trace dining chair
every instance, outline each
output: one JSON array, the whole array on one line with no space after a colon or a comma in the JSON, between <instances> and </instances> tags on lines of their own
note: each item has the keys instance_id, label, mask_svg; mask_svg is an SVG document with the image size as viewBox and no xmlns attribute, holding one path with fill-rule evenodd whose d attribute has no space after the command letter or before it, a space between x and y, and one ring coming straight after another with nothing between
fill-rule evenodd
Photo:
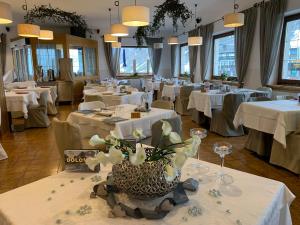
<instances>
[{"instance_id":1,"label":"dining chair","mask_svg":"<svg viewBox=\"0 0 300 225\"><path fill-rule=\"evenodd\" d=\"M297 131L292 133L286 136L286 143L287 145L285 149L282 144L281 144L275 140L273 140L273 142L270 157L270 163L287 169L297 174L300 174L300 147L299 149L300 143L300 130Z\"/></svg>"},{"instance_id":2,"label":"dining chair","mask_svg":"<svg viewBox=\"0 0 300 225\"><path fill-rule=\"evenodd\" d=\"M172 101L162 100L155 100L157 101L153 101L151 107L155 108L159 108L164 109L174 110L174 103Z\"/></svg>"},{"instance_id":3,"label":"dining chair","mask_svg":"<svg viewBox=\"0 0 300 225\"><path fill-rule=\"evenodd\" d=\"M272 88L266 87L261 87L257 88L258 91L262 91L268 93L268 96L266 97L272 98Z\"/></svg>"},{"instance_id":4,"label":"dining chair","mask_svg":"<svg viewBox=\"0 0 300 225\"><path fill-rule=\"evenodd\" d=\"M189 101L189 96L190 96L192 91L194 90L194 86L183 86L180 88L180 92L179 96L176 97L175 104L175 111L180 114L183 115L191 115L191 111L190 111L187 109Z\"/></svg>"},{"instance_id":5,"label":"dining chair","mask_svg":"<svg viewBox=\"0 0 300 225\"><path fill-rule=\"evenodd\" d=\"M210 131L214 132L222 136L227 137L243 136L244 135L244 131L242 126L240 126L236 129L233 123L234 117L238 108L242 102L245 102L246 97L244 94L240 93L238 94L229 94L225 95L222 109L216 109L212 111L212 116L210 128Z\"/></svg>"},{"instance_id":6,"label":"dining chair","mask_svg":"<svg viewBox=\"0 0 300 225\"><path fill-rule=\"evenodd\" d=\"M40 94L39 105L29 105L28 108L28 117L29 118L25 119L25 128L45 128L49 126L50 125L50 121L47 114L48 94L47 92L43 92Z\"/></svg>"},{"instance_id":7,"label":"dining chair","mask_svg":"<svg viewBox=\"0 0 300 225\"><path fill-rule=\"evenodd\" d=\"M98 109L105 108L105 104L103 102L99 101L92 101L90 102L84 102L79 104L78 109L79 110L89 110Z\"/></svg>"},{"instance_id":8,"label":"dining chair","mask_svg":"<svg viewBox=\"0 0 300 225\"><path fill-rule=\"evenodd\" d=\"M165 83L161 82L159 88L159 90L157 94L157 99L160 100L162 99L162 94L164 86L164 84Z\"/></svg>"},{"instance_id":9,"label":"dining chair","mask_svg":"<svg viewBox=\"0 0 300 225\"><path fill-rule=\"evenodd\" d=\"M181 117L182 116L178 115L174 117L173 118L160 120L154 123L151 128L152 134L151 142L151 146L158 146L163 147L171 144L170 141L163 138L162 132L162 128L163 122L161 121L165 121L169 122L172 127L172 131L175 132L177 132L182 138L182 124Z\"/></svg>"},{"instance_id":10,"label":"dining chair","mask_svg":"<svg viewBox=\"0 0 300 225\"><path fill-rule=\"evenodd\" d=\"M86 102L99 101L103 102L103 98L101 96L97 95L85 95L84 98L84 102Z\"/></svg>"}]
</instances>

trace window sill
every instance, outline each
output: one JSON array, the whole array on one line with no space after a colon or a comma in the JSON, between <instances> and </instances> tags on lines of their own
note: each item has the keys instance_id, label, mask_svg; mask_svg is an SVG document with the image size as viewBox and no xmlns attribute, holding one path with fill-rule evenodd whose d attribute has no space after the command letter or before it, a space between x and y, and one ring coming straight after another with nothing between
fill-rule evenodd
<instances>
[{"instance_id":1,"label":"window sill","mask_svg":"<svg viewBox=\"0 0 300 225\"><path fill-rule=\"evenodd\" d=\"M299 93L300 91L300 86L284 85L267 85L267 87L269 87L273 89L274 90L279 91L283 91L292 92Z\"/></svg>"},{"instance_id":2,"label":"window sill","mask_svg":"<svg viewBox=\"0 0 300 225\"><path fill-rule=\"evenodd\" d=\"M240 85L238 81L224 81L217 79L213 79L210 81L215 82L223 81L221 82L224 84L235 86L240 86Z\"/></svg>"}]
</instances>

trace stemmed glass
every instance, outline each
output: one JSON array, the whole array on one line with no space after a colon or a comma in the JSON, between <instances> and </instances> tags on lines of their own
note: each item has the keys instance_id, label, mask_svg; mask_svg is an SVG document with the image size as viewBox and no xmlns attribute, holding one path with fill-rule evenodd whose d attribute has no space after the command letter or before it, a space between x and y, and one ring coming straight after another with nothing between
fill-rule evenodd
<instances>
[{"instance_id":1,"label":"stemmed glass","mask_svg":"<svg viewBox=\"0 0 300 225\"><path fill-rule=\"evenodd\" d=\"M224 142L217 142L219 143L215 143L213 147L214 152L218 154L220 156L221 160L221 167L218 178L219 178L220 183L223 184L227 185L233 183L233 177L230 175L224 173L224 164L225 156L232 153L232 146L230 143Z\"/></svg>"},{"instance_id":2,"label":"stemmed glass","mask_svg":"<svg viewBox=\"0 0 300 225\"><path fill-rule=\"evenodd\" d=\"M190 137L197 136L202 140L207 137L207 130L202 128L192 128L194 129L190 129ZM196 162L198 163L192 163L190 166L191 169L195 170L200 174L204 174L208 172L209 171L209 167L205 165L204 165L200 162ZM198 149L197 155L197 159L199 159L199 151Z\"/></svg>"}]
</instances>

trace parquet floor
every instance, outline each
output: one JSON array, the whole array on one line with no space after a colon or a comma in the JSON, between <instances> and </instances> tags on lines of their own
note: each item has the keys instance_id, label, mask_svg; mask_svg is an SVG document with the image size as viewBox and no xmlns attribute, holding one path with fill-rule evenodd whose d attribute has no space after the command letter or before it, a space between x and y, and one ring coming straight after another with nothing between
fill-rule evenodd
<instances>
[{"instance_id":1,"label":"parquet floor","mask_svg":"<svg viewBox=\"0 0 300 225\"><path fill-rule=\"evenodd\" d=\"M0 161L0 194L48 176L55 174L61 170L60 156L56 147L52 126L46 129L30 129L23 132L9 134L4 136L0 137L0 141L9 156L7 160ZM245 137L231 138L224 138L209 132L208 137L202 142L201 146L200 159L214 163L219 163L219 158L212 150L213 144L218 141L228 141L233 145L234 149L233 153L225 159L225 166L253 174L280 181L285 183L289 188L297 197L291 206L291 211L294 225L300 225L300 177L285 170L271 165L259 158L251 152L244 149ZM183 121L184 137L189 138L189 129L198 126L192 122L190 116L184 116ZM69 113L78 107L72 106L59 106L59 114L56 116L61 119L65 119Z\"/></svg>"}]
</instances>

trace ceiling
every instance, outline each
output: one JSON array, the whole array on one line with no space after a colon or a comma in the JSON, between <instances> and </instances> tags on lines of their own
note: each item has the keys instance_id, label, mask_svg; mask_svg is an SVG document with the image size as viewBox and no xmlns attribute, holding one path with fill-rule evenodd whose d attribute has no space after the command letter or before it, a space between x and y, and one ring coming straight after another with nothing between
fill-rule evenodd
<instances>
[{"instance_id":1,"label":"ceiling","mask_svg":"<svg viewBox=\"0 0 300 225\"><path fill-rule=\"evenodd\" d=\"M108 8L112 8L112 22L117 22L117 9L114 5L114 0L27 0L28 8L31 9L35 5L39 5L43 4L47 5L50 3L53 7L57 7L66 11L76 12L84 16L88 24L89 28L100 29L102 34L109 29L109 17ZM226 13L232 11L233 5L233 0L181 0L181 2L185 2L188 7L194 12L194 4L198 3L197 12L197 16L202 17L202 24L206 24L222 17ZM24 0L1 0L8 3L12 6L15 24L21 22L25 13L21 8L24 3ZM144 5L150 7L152 12L151 15L152 16L156 6L164 2L164 0L137 0L137 5ZM258 0L239 0L236 2L240 5L240 9L245 9L251 7L255 3L260 1ZM119 0L121 8L128 5L134 4L134 0ZM170 20L164 29L167 31L172 30L172 26ZM188 23L186 29L191 29L194 25L194 20Z\"/></svg>"}]
</instances>

